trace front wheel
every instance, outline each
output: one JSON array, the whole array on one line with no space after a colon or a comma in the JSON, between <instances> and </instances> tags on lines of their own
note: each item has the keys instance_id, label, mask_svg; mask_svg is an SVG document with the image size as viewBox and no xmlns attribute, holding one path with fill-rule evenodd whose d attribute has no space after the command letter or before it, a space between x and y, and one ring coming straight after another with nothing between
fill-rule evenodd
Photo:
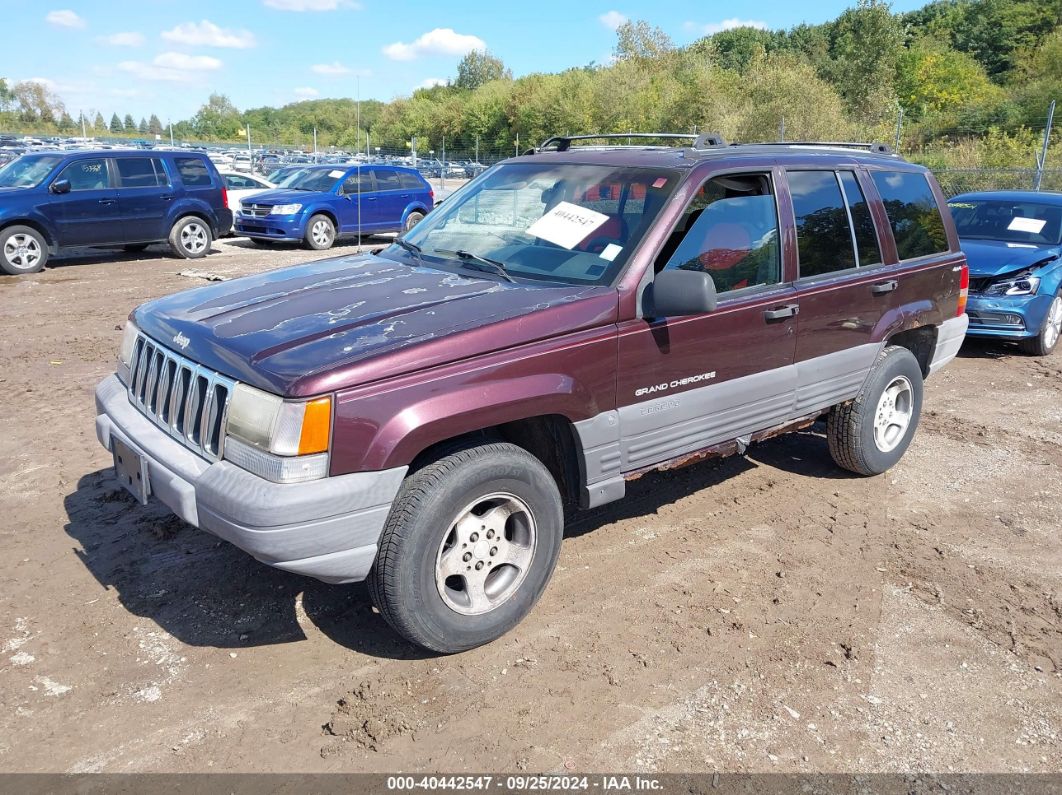
<instances>
[{"instance_id":1,"label":"front wheel","mask_svg":"<svg viewBox=\"0 0 1062 795\"><path fill-rule=\"evenodd\" d=\"M491 443L454 450L408 476L393 504L368 581L371 598L389 624L406 639L434 652L457 653L493 641L513 628L529 613L543 591L555 567L563 533L562 501L555 481L542 462L520 447L505 443Z\"/></svg>"},{"instance_id":2,"label":"front wheel","mask_svg":"<svg viewBox=\"0 0 1062 795\"><path fill-rule=\"evenodd\" d=\"M304 238L306 246L313 250L323 250L331 248L335 240L336 232L334 224L327 216L319 214L311 217L308 221Z\"/></svg>"},{"instance_id":3,"label":"front wheel","mask_svg":"<svg viewBox=\"0 0 1062 795\"><path fill-rule=\"evenodd\" d=\"M8 226L0 232L0 270L10 275L19 275L37 272L42 270L48 258L48 247L42 235L30 226Z\"/></svg>"},{"instance_id":4,"label":"front wheel","mask_svg":"<svg viewBox=\"0 0 1062 795\"><path fill-rule=\"evenodd\" d=\"M204 257L209 252L212 241L212 233L208 223L196 216L187 216L178 220L172 227L168 241L171 249L176 256L187 259L196 259Z\"/></svg>"},{"instance_id":5,"label":"front wheel","mask_svg":"<svg viewBox=\"0 0 1062 795\"><path fill-rule=\"evenodd\" d=\"M880 475L898 462L909 446L919 421L923 395L923 375L918 361L908 349L896 345L885 348L856 398L850 402L836 406L829 413L827 424L829 448L834 461L840 466L861 475Z\"/></svg>"},{"instance_id":6,"label":"front wheel","mask_svg":"<svg viewBox=\"0 0 1062 795\"><path fill-rule=\"evenodd\" d=\"M1053 352L1062 334L1062 295L1055 295L1039 332L1036 336L1022 341L1022 347L1027 354L1038 356L1046 356Z\"/></svg>"}]
</instances>

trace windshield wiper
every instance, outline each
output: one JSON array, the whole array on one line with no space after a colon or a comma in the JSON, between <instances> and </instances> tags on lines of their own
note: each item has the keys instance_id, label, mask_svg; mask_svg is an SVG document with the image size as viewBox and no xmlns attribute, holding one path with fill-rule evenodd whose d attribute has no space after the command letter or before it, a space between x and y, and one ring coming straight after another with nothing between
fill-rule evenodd
<instances>
[{"instance_id":1,"label":"windshield wiper","mask_svg":"<svg viewBox=\"0 0 1062 795\"><path fill-rule=\"evenodd\" d=\"M423 267L425 266L422 255L422 250L420 246L399 237L394 240L394 244L413 254L416 258L419 264Z\"/></svg>"},{"instance_id":2,"label":"windshield wiper","mask_svg":"<svg viewBox=\"0 0 1062 795\"><path fill-rule=\"evenodd\" d=\"M485 272L493 273L512 283L516 283L515 279L509 274L502 262L475 254L466 250L452 250L434 249L438 253L455 256L464 262L466 266Z\"/></svg>"}]
</instances>

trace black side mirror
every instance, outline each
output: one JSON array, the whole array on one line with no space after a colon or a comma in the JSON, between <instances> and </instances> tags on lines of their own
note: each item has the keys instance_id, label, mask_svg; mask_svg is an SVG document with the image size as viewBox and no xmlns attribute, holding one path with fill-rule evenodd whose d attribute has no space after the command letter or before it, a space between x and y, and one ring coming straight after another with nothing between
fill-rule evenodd
<instances>
[{"instance_id":1,"label":"black side mirror","mask_svg":"<svg viewBox=\"0 0 1062 795\"><path fill-rule=\"evenodd\" d=\"M71 184L69 180L65 179L61 179L52 183L49 190L54 194L60 195L69 193L71 190Z\"/></svg>"},{"instance_id":2,"label":"black side mirror","mask_svg":"<svg viewBox=\"0 0 1062 795\"><path fill-rule=\"evenodd\" d=\"M648 298L646 316L656 318L674 316L688 316L712 312L717 307L717 296L714 282L710 274L700 271L674 269L663 271L655 275L654 281L647 293Z\"/></svg>"}]
</instances>

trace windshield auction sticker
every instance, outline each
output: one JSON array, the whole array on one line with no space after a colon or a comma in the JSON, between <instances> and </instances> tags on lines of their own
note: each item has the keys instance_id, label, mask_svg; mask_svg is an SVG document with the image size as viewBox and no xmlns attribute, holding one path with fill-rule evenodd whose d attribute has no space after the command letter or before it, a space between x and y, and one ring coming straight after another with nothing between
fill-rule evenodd
<instances>
[{"instance_id":1,"label":"windshield auction sticker","mask_svg":"<svg viewBox=\"0 0 1062 795\"><path fill-rule=\"evenodd\" d=\"M525 233L571 250L608 220L607 215L567 202L561 202L529 227Z\"/></svg>"},{"instance_id":2,"label":"windshield auction sticker","mask_svg":"<svg viewBox=\"0 0 1062 795\"><path fill-rule=\"evenodd\" d=\"M1008 230L1024 232L1034 234L1040 234L1046 224L1045 220L1021 217L1014 217L1008 226Z\"/></svg>"}]
</instances>

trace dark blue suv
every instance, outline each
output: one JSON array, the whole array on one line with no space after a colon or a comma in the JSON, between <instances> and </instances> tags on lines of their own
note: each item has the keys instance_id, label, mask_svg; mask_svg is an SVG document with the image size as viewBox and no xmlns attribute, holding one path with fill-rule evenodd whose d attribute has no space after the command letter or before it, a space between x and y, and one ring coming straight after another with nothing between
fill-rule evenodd
<instances>
[{"instance_id":1,"label":"dark blue suv","mask_svg":"<svg viewBox=\"0 0 1062 795\"><path fill-rule=\"evenodd\" d=\"M231 227L232 213L227 209L224 183L207 155L198 152L162 151L107 151L45 152L24 155L0 169L0 270L14 276L42 270L50 254L63 247L76 246L106 247L122 246L131 251L141 250L153 243L167 242L178 257L201 258L209 252L212 240Z\"/></svg>"},{"instance_id":2,"label":"dark blue suv","mask_svg":"<svg viewBox=\"0 0 1062 795\"><path fill-rule=\"evenodd\" d=\"M386 165L369 165L357 166L339 165L308 166L288 176L277 190L258 194L243 202L235 220L235 233L250 237L253 242L263 244L273 241L300 241L313 250L329 249L338 237L405 231L417 224L434 205L433 189L416 170Z\"/></svg>"}]
</instances>

